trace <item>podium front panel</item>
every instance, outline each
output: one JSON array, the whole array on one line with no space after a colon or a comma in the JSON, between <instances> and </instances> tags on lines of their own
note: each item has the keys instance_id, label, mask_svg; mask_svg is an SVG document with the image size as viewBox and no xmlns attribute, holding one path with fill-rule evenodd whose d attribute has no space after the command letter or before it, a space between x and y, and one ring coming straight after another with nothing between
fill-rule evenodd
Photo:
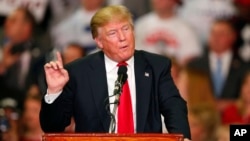
<instances>
[{"instance_id":1,"label":"podium front panel","mask_svg":"<svg viewBox=\"0 0 250 141\"><path fill-rule=\"evenodd\" d=\"M52 134L44 134L43 137L43 141L183 141L183 135L179 134L70 134L66 133L62 134L56 134L50 133Z\"/></svg>"}]
</instances>

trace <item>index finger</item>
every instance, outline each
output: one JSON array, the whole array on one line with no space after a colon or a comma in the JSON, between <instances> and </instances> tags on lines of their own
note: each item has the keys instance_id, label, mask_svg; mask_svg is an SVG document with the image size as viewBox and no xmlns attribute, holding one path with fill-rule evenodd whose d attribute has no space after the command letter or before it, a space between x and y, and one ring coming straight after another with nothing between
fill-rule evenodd
<instances>
[{"instance_id":1,"label":"index finger","mask_svg":"<svg viewBox=\"0 0 250 141\"><path fill-rule=\"evenodd\" d=\"M60 64L60 66L63 66L63 62L60 52L56 51L58 52L56 52L57 60Z\"/></svg>"}]
</instances>

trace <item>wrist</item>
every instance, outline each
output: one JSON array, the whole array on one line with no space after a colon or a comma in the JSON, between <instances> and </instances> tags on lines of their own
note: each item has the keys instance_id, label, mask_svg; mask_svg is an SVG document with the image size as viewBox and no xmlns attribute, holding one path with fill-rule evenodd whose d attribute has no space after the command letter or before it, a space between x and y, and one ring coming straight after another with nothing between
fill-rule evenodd
<instances>
[{"instance_id":1,"label":"wrist","mask_svg":"<svg viewBox=\"0 0 250 141\"><path fill-rule=\"evenodd\" d=\"M47 93L48 94L56 94L61 92L62 90L62 88L49 88L48 86Z\"/></svg>"}]
</instances>

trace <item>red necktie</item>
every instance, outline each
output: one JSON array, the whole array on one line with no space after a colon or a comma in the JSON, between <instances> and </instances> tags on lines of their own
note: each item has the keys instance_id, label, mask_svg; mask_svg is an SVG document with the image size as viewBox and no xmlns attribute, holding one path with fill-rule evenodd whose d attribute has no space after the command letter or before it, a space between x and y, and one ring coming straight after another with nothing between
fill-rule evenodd
<instances>
[{"instance_id":1,"label":"red necktie","mask_svg":"<svg viewBox=\"0 0 250 141\"><path fill-rule=\"evenodd\" d=\"M120 102L118 108L118 128L117 132L120 133L134 133L134 124L133 119L132 104L131 100L130 91L128 83L128 81L126 80L123 86L122 91L120 98ZM126 62L122 62L117 65L118 66L126 65L127 67L127 63Z\"/></svg>"}]
</instances>

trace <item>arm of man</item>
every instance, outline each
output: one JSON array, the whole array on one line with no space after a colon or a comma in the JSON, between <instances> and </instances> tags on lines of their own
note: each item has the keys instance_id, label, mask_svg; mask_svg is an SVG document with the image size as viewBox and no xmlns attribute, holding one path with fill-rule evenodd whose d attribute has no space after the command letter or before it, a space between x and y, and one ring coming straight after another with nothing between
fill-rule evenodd
<instances>
[{"instance_id":1,"label":"arm of man","mask_svg":"<svg viewBox=\"0 0 250 141\"><path fill-rule=\"evenodd\" d=\"M187 111L187 107L186 103L180 95L178 90L175 85L171 76L170 70L171 68L171 63L168 59L167 62L160 77L159 88L159 89L160 111L164 117L166 127L170 133L179 133L183 134L185 139L191 139L189 123L188 124Z\"/></svg>"},{"instance_id":2,"label":"arm of man","mask_svg":"<svg viewBox=\"0 0 250 141\"><path fill-rule=\"evenodd\" d=\"M66 126L70 124L71 117L73 112L72 113L73 107L73 89L74 91L73 77L69 78L68 71L62 67L62 60L60 55L58 52L57 57L58 55L58 61L53 61L45 65L46 80L48 87L47 93L43 99L42 98L42 102L40 114L40 123L42 128L44 132L62 132ZM50 100L51 97L51 102Z\"/></svg>"},{"instance_id":3,"label":"arm of man","mask_svg":"<svg viewBox=\"0 0 250 141\"><path fill-rule=\"evenodd\" d=\"M46 103L45 99L42 99L42 104L40 114L40 123L42 128L44 132L63 132L66 126L70 124L70 119L72 115L72 94L68 92L63 91L55 100L53 103Z\"/></svg>"}]
</instances>

